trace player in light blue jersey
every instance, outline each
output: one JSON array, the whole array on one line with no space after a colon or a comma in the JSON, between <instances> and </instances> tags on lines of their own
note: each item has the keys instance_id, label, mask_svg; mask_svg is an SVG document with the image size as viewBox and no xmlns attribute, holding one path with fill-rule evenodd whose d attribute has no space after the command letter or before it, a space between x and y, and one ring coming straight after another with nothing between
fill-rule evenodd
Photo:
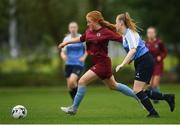
<instances>
[{"instance_id":1,"label":"player in light blue jersey","mask_svg":"<svg viewBox=\"0 0 180 125\"><path fill-rule=\"evenodd\" d=\"M72 99L73 100L76 94L77 90L77 81L81 74L84 68L84 62L86 58L87 54L86 53L85 45L81 42L74 44L70 44L63 48L61 52L61 57L65 62L65 76L67 80L67 84L69 91L70 95ZM73 38L79 37L82 35L78 34L78 24L76 22L72 22L70 23L69 24L69 31L70 33L65 37L63 41L67 41L72 39Z\"/></svg>"},{"instance_id":2,"label":"player in light blue jersey","mask_svg":"<svg viewBox=\"0 0 180 125\"><path fill-rule=\"evenodd\" d=\"M149 51L147 47L145 46L144 42L141 38L137 32L133 32L131 29L127 28L124 34L123 41L123 46L127 53L128 53L130 49L136 48L137 51L136 52L133 56L131 60L135 60L145 54Z\"/></svg>"},{"instance_id":3,"label":"player in light blue jersey","mask_svg":"<svg viewBox=\"0 0 180 125\"><path fill-rule=\"evenodd\" d=\"M153 57L150 55L149 51L145 45L144 41L141 38L137 32L137 28L136 24L133 20L129 15L128 13L124 13L119 15L118 15L116 19L116 26L117 30L123 37L123 46L127 53L127 54L125 58L121 64L116 67L116 72L120 69L124 67L124 66L132 61L134 61L135 71L135 76L134 85L133 89L139 99L143 105L149 113L150 114L146 117L159 117L158 113L157 112L154 108L149 98L157 100L164 100L169 104L171 112L172 111L174 111L175 105L175 98L174 94L164 94L152 91L146 90L144 91L145 86L150 82L152 76L154 63Z\"/></svg>"}]
</instances>

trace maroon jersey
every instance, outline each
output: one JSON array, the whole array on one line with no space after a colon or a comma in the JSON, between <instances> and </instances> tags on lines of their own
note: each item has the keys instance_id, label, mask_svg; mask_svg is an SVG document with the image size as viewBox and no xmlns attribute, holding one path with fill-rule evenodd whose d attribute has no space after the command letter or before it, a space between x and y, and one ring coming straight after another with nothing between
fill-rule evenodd
<instances>
[{"instance_id":1,"label":"maroon jersey","mask_svg":"<svg viewBox=\"0 0 180 125\"><path fill-rule=\"evenodd\" d=\"M163 60L166 56L167 54L167 49L165 48L163 43L158 39L154 40L156 41L146 41L146 45L149 50L149 51L153 57L155 61L155 63L153 71L153 75L160 75L160 77L163 73ZM158 61L157 58L159 56L161 56L162 60L161 58L161 61Z\"/></svg>"},{"instance_id":2,"label":"maroon jersey","mask_svg":"<svg viewBox=\"0 0 180 125\"><path fill-rule=\"evenodd\" d=\"M167 54L167 50L162 42L158 39L154 40L156 41L149 42L151 41L146 41L146 45L149 50L149 51L154 58L156 63L157 61L158 63L157 58L159 56L161 56L162 60L159 62L162 62L164 58L165 58Z\"/></svg>"},{"instance_id":3,"label":"maroon jersey","mask_svg":"<svg viewBox=\"0 0 180 125\"><path fill-rule=\"evenodd\" d=\"M118 41L118 42L122 42L122 37L118 34L112 31L107 28L102 27L102 28L96 31L92 31L88 28L85 32L80 38L80 39L82 42L86 41L88 55L89 54L93 56L107 56L108 54L108 44L109 40Z\"/></svg>"},{"instance_id":4,"label":"maroon jersey","mask_svg":"<svg viewBox=\"0 0 180 125\"><path fill-rule=\"evenodd\" d=\"M122 37L118 34L112 31L107 28L106 28L103 27L96 31L92 31L88 28L85 32L80 38L81 42L82 42L86 41L87 49L88 54L92 56L93 62L93 67L92 65L91 70L97 74L102 80L109 78L112 76L112 67L110 58L108 56L108 44L109 40L120 42L122 42Z\"/></svg>"}]
</instances>

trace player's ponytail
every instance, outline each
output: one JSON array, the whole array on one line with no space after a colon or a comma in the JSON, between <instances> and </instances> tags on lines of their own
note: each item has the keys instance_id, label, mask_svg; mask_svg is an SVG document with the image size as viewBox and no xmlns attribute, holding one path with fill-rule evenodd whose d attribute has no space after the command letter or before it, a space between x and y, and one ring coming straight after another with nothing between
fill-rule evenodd
<instances>
[{"instance_id":1,"label":"player's ponytail","mask_svg":"<svg viewBox=\"0 0 180 125\"><path fill-rule=\"evenodd\" d=\"M94 21L99 23L102 27L105 27L113 31L114 32L116 32L116 28L114 24L112 24L109 22L105 20L104 19L104 18L101 13L102 12L96 11L93 11L89 12L86 16L86 18L90 18Z\"/></svg>"},{"instance_id":2,"label":"player's ponytail","mask_svg":"<svg viewBox=\"0 0 180 125\"><path fill-rule=\"evenodd\" d=\"M100 20L99 23L101 26L106 27L111 30L115 32L116 32L116 28L114 24L112 24L109 22L104 20Z\"/></svg>"},{"instance_id":3,"label":"player's ponytail","mask_svg":"<svg viewBox=\"0 0 180 125\"><path fill-rule=\"evenodd\" d=\"M128 12L124 12L126 13L120 14L118 15L117 18L119 21L123 21L126 27L132 30L133 31L137 32L139 30L137 29L141 29L136 25L136 23L130 16Z\"/></svg>"}]
</instances>

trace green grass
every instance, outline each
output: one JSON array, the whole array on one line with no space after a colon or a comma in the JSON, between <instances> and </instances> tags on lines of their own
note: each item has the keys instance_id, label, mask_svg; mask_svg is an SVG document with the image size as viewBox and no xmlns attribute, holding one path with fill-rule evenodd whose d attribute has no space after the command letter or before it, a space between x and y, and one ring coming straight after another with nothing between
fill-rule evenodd
<instances>
[{"instance_id":1,"label":"green grass","mask_svg":"<svg viewBox=\"0 0 180 125\"><path fill-rule=\"evenodd\" d=\"M80 107L78 112L76 116L71 116L67 115L60 111L60 106L68 106L71 102L70 98L65 87L60 86L58 87L44 87L36 88L32 87L26 88L25 87L21 88L0 88L0 123L180 123L180 109L178 109L180 105L180 85L176 85L163 85L161 88L162 91L167 92L171 92L176 94L176 110L172 113L170 112L167 103L163 101L156 105L155 106L160 114L161 118L156 119L152 119L146 118L147 112L133 99L129 97L123 95L117 92L114 92L109 90L103 86L88 86L87 93ZM24 105L28 111L28 116L24 119L13 119L11 116L11 111L12 107L19 104Z\"/></svg>"}]
</instances>

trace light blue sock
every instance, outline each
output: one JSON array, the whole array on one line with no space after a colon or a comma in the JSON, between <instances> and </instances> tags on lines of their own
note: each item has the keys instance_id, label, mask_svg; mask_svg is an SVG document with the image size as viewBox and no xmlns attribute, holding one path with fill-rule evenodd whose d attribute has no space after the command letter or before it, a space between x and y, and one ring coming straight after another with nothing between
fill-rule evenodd
<instances>
[{"instance_id":1,"label":"light blue sock","mask_svg":"<svg viewBox=\"0 0 180 125\"><path fill-rule=\"evenodd\" d=\"M79 106L85 94L86 90L86 86L84 86L78 85L78 89L76 95L74 99L73 104L72 106L76 109L78 109Z\"/></svg>"},{"instance_id":2,"label":"light blue sock","mask_svg":"<svg viewBox=\"0 0 180 125\"><path fill-rule=\"evenodd\" d=\"M117 91L119 91L123 93L125 95L130 96L136 99L138 99L133 90L126 85L124 84L118 83L116 84L117 88Z\"/></svg>"}]
</instances>

